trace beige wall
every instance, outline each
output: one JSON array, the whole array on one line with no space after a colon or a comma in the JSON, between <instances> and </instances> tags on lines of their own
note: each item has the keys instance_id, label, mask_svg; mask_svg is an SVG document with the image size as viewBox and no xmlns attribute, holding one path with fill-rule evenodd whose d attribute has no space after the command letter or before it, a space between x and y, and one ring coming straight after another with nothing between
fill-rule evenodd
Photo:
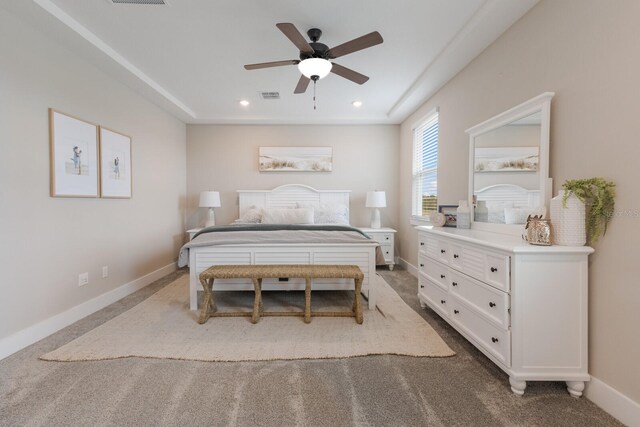
<instances>
[{"instance_id":1,"label":"beige wall","mask_svg":"<svg viewBox=\"0 0 640 427\"><path fill-rule=\"evenodd\" d=\"M640 266L636 249L640 241L640 200L638 189L640 174L636 159L640 157L640 147L636 125L640 111L640 51L637 46L639 36L640 2L633 0L602 1L596 0L543 0L435 95L401 126L401 209L400 214L401 256L415 265L417 246L415 233L408 224L411 207L411 123L436 106L440 106L440 157L439 182L440 202L447 204L465 198L467 190L467 142L466 129L545 91L556 91L551 110L551 172L556 192L566 179L602 176L616 182L618 195L616 201L618 215L613 221L605 237L598 243L590 260L590 304L589 323L590 373L634 400L640 403L640 334Z\"/></svg>"},{"instance_id":2,"label":"beige wall","mask_svg":"<svg viewBox=\"0 0 640 427\"><path fill-rule=\"evenodd\" d=\"M1 148L0 189L0 339L80 304L171 263L176 257L183 235L186 182L186 126L162 111L86 62L0 8L0 144ZM132 136L133 198L128 200L49 198L49 147L48 110L49 106ZM89 272L90 284L78 288L78 273ZM101 279L102 265L109 265L109 278Z\"/></svg>"},{"instance_id":3,"label":"beige wall","mask_svg":"<svg viewBox=\"0 0 640 427\"><path fill-rule=\"evenodd\" d=\"M216 209L216 224L227 224L238 218L238 203L237 190L271 189L283 184L293 183L309 185L317 189L342 190L352 190L350 208L351 223L355 225L368 225L370 221L370 211L364 207L366 191L377 189L387 191L387 208L381 209L382 226L395 226L398 222L397 214L398 202L399 126L261 126L187 125L187 147L188 169L187 177L188 197L188 224L193 227L203 225L206 210L198 207L198 192L209 189L220 191L222 207ZM258 172L258 150L260 146L333 146L333 171L328 173L297 172Z\"/></svg>"}]
</instances>

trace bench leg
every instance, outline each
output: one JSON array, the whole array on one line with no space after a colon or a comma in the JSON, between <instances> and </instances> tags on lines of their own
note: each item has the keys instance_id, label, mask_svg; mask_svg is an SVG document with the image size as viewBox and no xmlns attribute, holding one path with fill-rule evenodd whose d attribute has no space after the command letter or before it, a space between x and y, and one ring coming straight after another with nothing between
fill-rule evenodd
<instances>
[{"instance_id":1,"label":"bench leg","mask_svg":"<svg viewBox=\"0 0 640 427\"><path fill-rule=\"evenodd\" d=\"M306 323L310 323L311 321L311 279L306 277L305 282L305 307L304 322Z\"/></svg>"},{"instance_id":2,"label":"bench leg","mask_svg":"<svg viewBox=\"0 0 640 427\"><path fill-rule=\"evenodd\" d=\"M254 283L255 297L253 310L252 317L252 323L257 323L259 319L262 312L261 285L262 279L252 279L253 285Z\"/></svg>"},{"instance_id":3,"label":"bench leg","mask_svg":"<svg viewBox=\"0 0 640 427\"><path fill-rule=\"evenodd\" d=\"M199 324L204 324L211 316L217 309L214 299L212 290L214 279L210 279L206 280L200 280L204 290L204 299L201 308L200 315L198 320Z\"/></svg>"},{"instance_id":4,"label":"bench leg","mask_svg":"<svg viewBox=\"0 0 640 427\"><path fill-rule=\"evenodd\" d=\"M363 323L363 317L361 301L360 297L362 284L362 279L355 279L355 294L354 299L353 310L355 315L356 321L359 325Z\"/></svg>"}]
</instances>

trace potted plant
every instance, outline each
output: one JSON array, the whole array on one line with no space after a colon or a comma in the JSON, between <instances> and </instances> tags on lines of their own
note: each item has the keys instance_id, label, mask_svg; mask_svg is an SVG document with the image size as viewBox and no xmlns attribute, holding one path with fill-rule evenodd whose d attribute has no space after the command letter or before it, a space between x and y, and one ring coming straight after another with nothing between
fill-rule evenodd
<instances>
[{"instance_id":1,"label":"potted plant","mask_svg":"<svg viewBox=\"0 0 640 427\"><path fill-rule=\"evenodd\" d=\"M600 236L606 233L607 226L613 217L615 205L615 183L606 180L600 177L594 177L596 178L568 180L563 185L564 192L562 198L563 207L567 208L567 201L572 194L579 200L587 206L586 213L586 230L587 242L591 244L596 242Z\"/></svg>"}]
</instances>

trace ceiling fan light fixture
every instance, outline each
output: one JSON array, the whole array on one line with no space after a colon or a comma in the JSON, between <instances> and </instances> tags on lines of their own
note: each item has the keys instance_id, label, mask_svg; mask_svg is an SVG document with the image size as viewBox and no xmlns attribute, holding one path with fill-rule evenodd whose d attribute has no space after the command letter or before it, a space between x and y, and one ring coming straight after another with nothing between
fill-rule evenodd
<instances>
[{"instance_id":1,"label":"ceiling fan light fixture","mask_svg":"<svg viewBox=\"0 0 640 427\"><path fill-rule=\"evenodd\" d=\"M298 64L299 71L306 77L310 79L314 76L316 76L321 79L327 76L330 72L332 67L332 63L326 59L318 58L309 58L302 61Z\"/></svg>"}]
</instances>

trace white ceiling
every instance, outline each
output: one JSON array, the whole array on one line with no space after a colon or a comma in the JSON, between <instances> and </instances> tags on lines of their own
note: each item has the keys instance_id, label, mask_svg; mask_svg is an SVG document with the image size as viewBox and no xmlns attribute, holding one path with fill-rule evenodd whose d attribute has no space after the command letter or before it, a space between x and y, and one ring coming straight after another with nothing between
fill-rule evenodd
<instances>
[{"instance_id":1,"label":"white ceiling","mask_svg":"<svg viewBox=\"0 0 640 427\"><path fill-rule=\"evenodd\" d=\"M108 0L4 0L3 5L61 41L177 117L189 123L399 123L403 120L533 6L539 0L412 0L394 1L372 0L327 0L321 1L279 0L170 0L168 6L146 5L115 5ZM370 80L361 86L332 74L317 83L317 110L313 110L313 85L303 95L293 95L300 74L295 66L246 71L243 64L298 58L298 50L274 25L280 22L292 22L304 36L309 28L316 27L324 31L320 41L331 47L376 30L385 38L383 44L339 58L335 62L369 76ZM279 91L281 100L261 100L260 91ZM351 103L355 100L363 101L363 106L357 110ZM251 101L248 107L239 106L240 99Z\"/></svg>"}]
</instances>

